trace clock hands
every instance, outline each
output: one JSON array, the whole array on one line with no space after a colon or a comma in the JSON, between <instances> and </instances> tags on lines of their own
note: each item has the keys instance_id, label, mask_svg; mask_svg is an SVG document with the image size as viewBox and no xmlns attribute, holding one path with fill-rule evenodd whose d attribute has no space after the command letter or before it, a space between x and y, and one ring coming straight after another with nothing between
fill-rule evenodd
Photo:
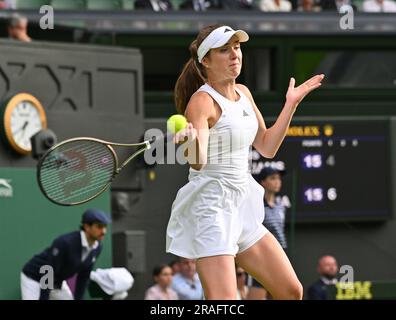
<instances>
[{"instance_id":1,"label":"clock hands","mask_svg":"<svg viewBox=\"0 0 396 320\"><path fill-rule=\"evenodd\" d=\"M22 135L23 137L25 132L27 125L28 127L29 121L25 121L25 122L22 127L15 131L14 134L15 135L21 131L22 133Z\"/></svg>"},{"instance_id":2,"label":"clock hands","mask_svg":"<svg viewBox=\"0 0 396 320\"><path fill-rule=\"evenodd\" d=\"M29 123L29 121L26 121L23 126L22 128L24 132L26 128Z\"/></svg>"}]
</instances>

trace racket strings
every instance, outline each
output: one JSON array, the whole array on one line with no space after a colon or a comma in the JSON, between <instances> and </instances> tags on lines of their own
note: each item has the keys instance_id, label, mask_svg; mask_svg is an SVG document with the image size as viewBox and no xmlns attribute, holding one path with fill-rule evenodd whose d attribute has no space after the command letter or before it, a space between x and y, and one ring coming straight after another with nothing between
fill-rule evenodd
<instances>
[{"instance_id":1,"label":"racket strings","mask_svg":"<svg viewBox=\"0 0 396 320\"><path fill-rule=\"evenodd\" d=\"M80 163L81 159L67 157L66 155L71 152L70 148L64 151L59 150L53 155L49 156L47 161L43 161L42 168L43 172L48 172L48 175L42 175L43 182L47 178L52 178L51 174L54 175L59 175L64 174L64 171L68 171L73 168L76 168ZM109 151L105 149L101 151L97 151L96 148L91 147L84 150L78 149L74 149L73 152L75 154L83 155L95 152L98 158L102 158L108 155ZM78 175L85 175L87 171L76 171L75 175L67 177L65 177L66 180L70 179L74 179L78 178ZM90 165L91 169L102 167L103 165L101 162L96 165ZM61 165L62 167L60 169L59 160L60 158L62 162ZM49 169L51 169L58 169L55 171ZM86 159L86 157L83 158Z\"/></svg>"},{"instance_id":2,"label":"racket strings","mask_svg":"<svg viewBox=\"0 0 396 320\"><path fill-rule=\"evenodd\" d=\"M58 182L56 178L60 176L61 175L63 175L64 183L70 183L77 180L77 181L80 180L85 177L90 173L90 171L75 171L74 175L65 176L65 172L66 170L66 174L72 167L73 169L73 165L68 166L70 167L62 168L61 170L57 169L55 172L51 166L47 165L42 167L42 171L44 169L47 174L46 175L42 174L42 182L46 183L46 187L51 188L58 184ZM93 170L102 168L102 164L98 164L100 165L91 165L90 168L91 171ZM107 153L103 153L99 154L98 152L98 156L103 156L101 157L107 156Z\"/></svg>"},{"instance_id":3,"label":"racket strings","mask_svg":"<svg viewBox=\"0 0 396 320\"><path fill-rule=\"evenodd\" d=\"M77 141L71 141L56 148L43 159L39 175L41 186L46 195L57 203L66 204L72 204L84 201L100 193L108 184L111 180L113 176L116 164L116 160L112 151L108 146L99 142L92 140L79 140Z\"/></svg>"}]
</instances>

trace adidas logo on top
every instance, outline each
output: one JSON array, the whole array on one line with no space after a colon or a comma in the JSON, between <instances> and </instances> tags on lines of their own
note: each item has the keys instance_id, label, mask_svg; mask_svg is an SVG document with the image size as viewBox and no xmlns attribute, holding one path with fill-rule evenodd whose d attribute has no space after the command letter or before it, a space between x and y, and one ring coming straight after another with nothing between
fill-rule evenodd
<instances>
[{"instance_id":1,"label":"adidas logo on top","mask_svg":"<svg viewBox=\"0 0 396 320\"><path fill-rule=\"evenodd\" d=\"M245 117L250 115L244 110L243 111L243 116Z\"/></svg>"}]
</instances>

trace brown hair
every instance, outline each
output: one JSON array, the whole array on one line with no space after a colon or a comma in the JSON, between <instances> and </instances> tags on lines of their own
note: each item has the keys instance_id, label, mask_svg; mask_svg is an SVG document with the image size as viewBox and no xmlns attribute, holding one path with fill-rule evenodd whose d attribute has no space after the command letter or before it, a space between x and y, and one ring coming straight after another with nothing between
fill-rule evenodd
<instances>
[{"instance_id":1,"label":"brown hair","mask_svg":"<svg viewBox=\"0 0 396 320\"><path fill-rule=\"evenodd\" d=\"M176 109L179 114L184 114L185 110L190 99L194 92L198 90L200 86L201 86L205 83L207 75L205 70L201 63L198 62L198 58L197 51L199 46L208 35L214 30L224 25L220 24L216 24L207 26L201 29L195 40L191 43L189 48L191 57L185 65L182 71L177 80L174 91Z\"/></svg>"},{"instance_id":2,"label":"brown hair","mask_svg":"<svg viewBox=\"0 0 396 320\"><path fill-rule=\"evenodd\" d=\"M161 264L156 266L155 266L152 273L153 277L159 276L165 268L172 268L169 265L165 264Z\"/></svg>"}]
</instances>

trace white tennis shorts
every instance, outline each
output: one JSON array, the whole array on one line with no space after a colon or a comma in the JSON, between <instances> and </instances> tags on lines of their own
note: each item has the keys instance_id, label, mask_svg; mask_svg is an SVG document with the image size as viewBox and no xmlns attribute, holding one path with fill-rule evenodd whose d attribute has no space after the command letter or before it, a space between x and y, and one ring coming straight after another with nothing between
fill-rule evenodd
<instances>
[{"instance_id":1,"label":"white tennis shorts","mask_svg":"<svg viewBox=\"0 0 396 320\"><path fill-rule=\"evenodd\" d=\"M182 257L193 259L219 255L235 255L249 248L269 231L263 226L264 214L264 204L263 200L264 190L248 173L241 179L228 178L223 174L200 172L194 175L190 173L189 182L179 190L172 206L172 211L167 230L166 251Z\"/></svg>"}]
</instances>

